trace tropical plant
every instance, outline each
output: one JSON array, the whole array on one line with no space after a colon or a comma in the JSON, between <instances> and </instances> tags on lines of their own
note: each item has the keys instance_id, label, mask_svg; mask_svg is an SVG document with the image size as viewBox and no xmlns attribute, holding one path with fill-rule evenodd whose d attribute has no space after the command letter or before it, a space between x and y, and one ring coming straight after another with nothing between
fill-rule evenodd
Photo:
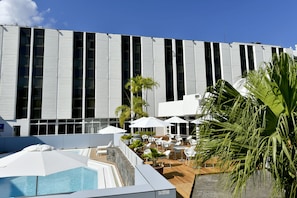
<instances>
[{"instance_id":1,"label":"tropical plant","mask_svg":"<svg viewBox=\"0 0 297 198\"><path fill-rule=\"evenodd\" d=\"M160 157L162 157L167 156L164 153L160 152L155 148L150 148L150 150L151 152L143 154L142 157L146 159L150 160L154 163L152 164L154 167L158 166L158 162L157 162Z\"/></svg>"},{"instance_id":2,"label":"tropical plant","mask_svg":"<svg viewBox=\"0 0 297 198\"><path fill-rule=\"evenodd\" d=\"M282 54L279 56L274 56L271 63L267 63L257 71L253 71L247 74L246 82L245 86L248 91L248 95L242 95L232 86L227 82L223 80L218 81L216 85L207 89L209 97L204 99L203 110L203 114L210 114L212 119L205 120L200 126L200 135L199 152L198 156L205 161L214 156L218 157L222 168L227 168L232 167L230 175L230 182L233 192L234 197L237 197L245 187L248 179L253 175L260 170L264 173L268 171L274 180L274 193L271 195L283 195L286 197L296 197L297 187L297 129L296 125L297 115L297 65L291 57L287 54Z\"/></svg>"},{"instance_id":3,"label":"tropical plant","mask_svg":"<svg viewBox=\"0 0 297 198\"><path fill-rule=\"evenodd\" d=\"M134 150L136 152L144 146L144 143L140 140L137 139L133 141L129 146L129 148Z\"/></svg>"},{"instance_id":4,"label":"tropical plant","mask_svg":"<svg viewBox=\"0 0 297 198\"><path fill-rule=\"evenodd\" d=\"M121 127L123 127L125 121L131 118L136 119L142 117L147 117L148 115L147 110L147 106L150 106L147 102L147 90L151 90L155 87L159 86L159 84L149 77L145 78L141 76L137 76L132 78L125 84L125 89L129 90L132 94L132 97L130 101L130 105L122 105L116 108L115 113L119 118L119 122ZM145 99L146 97L145 101L142 96L142 91L145 91ZM145 107L145 112L144 110Z\"/></svg>"}]
</instances>

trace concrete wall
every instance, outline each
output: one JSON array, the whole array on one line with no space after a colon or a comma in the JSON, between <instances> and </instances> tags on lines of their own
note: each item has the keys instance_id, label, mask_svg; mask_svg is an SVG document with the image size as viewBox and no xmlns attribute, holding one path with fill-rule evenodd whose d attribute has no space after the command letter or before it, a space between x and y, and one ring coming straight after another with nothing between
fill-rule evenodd
<instances>
[{"instance_id":1,"label":"concrete wall","mask_svg":"<svg viewBox=\"0 0 297 198\"><path fill-rule=\"evenodd\" d=\"M65 135L39 136L17 137L0 137L0 152L13 152L18 151L28 146L36 144L47 144L59 149L78 148L82 148L95 147L99 145L106 145L111 140L113 140L114 145L118 145L119 138L117 136L113 136L112 134L108 135L94 134L85 134L83 135L79 134L74 135Z\"/></svg>"},{"instance_id":2,"label":"concrete wall","mask_svg":"<svg viewBox=\"0 0 297 198\"><path fill-rule=\"evenodd\" d=\"M115 163L116 165L117 163L118 170L120 174L124 184L126 186L134 185L135 183L135 170L131 163L129 161L124 155L119 148L115 147L112 147L107 149L107 160Z\"/></svg>"}]
</instances>

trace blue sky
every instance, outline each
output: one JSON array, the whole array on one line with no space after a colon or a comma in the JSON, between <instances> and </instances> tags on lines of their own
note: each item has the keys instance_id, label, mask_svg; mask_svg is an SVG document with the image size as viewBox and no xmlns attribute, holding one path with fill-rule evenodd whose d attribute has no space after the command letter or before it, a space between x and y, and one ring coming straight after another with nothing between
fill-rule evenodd
<instances>
[{"instance_id":1,"label":"blue sky","mask_svg":"<svg viewBox=\"0 0 297 198\"><path fill-rule=\"evenodd\" d=\"M10 22L1 20L8 17L3 17L4 14L12 15L18 13L15 11L1 11L10 8L2 3L24 6L20 12L28 8L30 4L35 4L33 16L31 9L26 23L30 26L38 25L58 29L68 29L70 30L121 34L170 38L219 42L259 42L267 44L279 45L283 47L294 47L297 42L297 29L296 25L297 1L293 0L275 1L277 0L251 0L247 1L239 0L186 0L182 1L174 0L76 0L0 0L0 22L1 24ZM24 19L24 13L20 19Z\"/></svg>"}]
</instances>

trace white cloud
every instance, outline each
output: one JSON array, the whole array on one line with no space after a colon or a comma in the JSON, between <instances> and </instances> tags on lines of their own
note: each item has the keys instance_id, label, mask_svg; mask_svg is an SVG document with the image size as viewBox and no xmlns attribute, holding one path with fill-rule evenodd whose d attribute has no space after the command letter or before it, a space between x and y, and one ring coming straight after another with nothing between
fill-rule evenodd
<instances>
[{"instance_id":1,"label":"white cloud","mask_svg":"<svg viewBox=\"0 0 297 198\"><path fill-rule=\"evenodd\" d=\"M37 5L34 1L30 0L0 0L0 24L12 25L16 25L17 24L21 26L34 26L39 25L44 21L44 17L42 16L46 13L44 12L39 12L38 9ZM49 13L49 10L45 11Z\"/></svg>"}]
</instances>

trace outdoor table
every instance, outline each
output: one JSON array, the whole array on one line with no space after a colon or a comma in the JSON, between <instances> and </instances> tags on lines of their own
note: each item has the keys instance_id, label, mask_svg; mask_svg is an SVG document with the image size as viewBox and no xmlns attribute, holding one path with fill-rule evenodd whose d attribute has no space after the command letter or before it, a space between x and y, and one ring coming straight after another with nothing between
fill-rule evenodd
<instances>
[{"instance_id":1,"label":"outdoor table","mask_svg":"<svg viewBox=\"0 0 297 198\"><path fill-rule=\"evenodd\" d=\"M176 151L180 151L181 157L179 160L180 161L184 161L183 154L184 149L188 148L190 147L184 146L175 146L172 148ZM176 157L176 152L175 154L175 159Z\"/></svg>"}]
</instances>

